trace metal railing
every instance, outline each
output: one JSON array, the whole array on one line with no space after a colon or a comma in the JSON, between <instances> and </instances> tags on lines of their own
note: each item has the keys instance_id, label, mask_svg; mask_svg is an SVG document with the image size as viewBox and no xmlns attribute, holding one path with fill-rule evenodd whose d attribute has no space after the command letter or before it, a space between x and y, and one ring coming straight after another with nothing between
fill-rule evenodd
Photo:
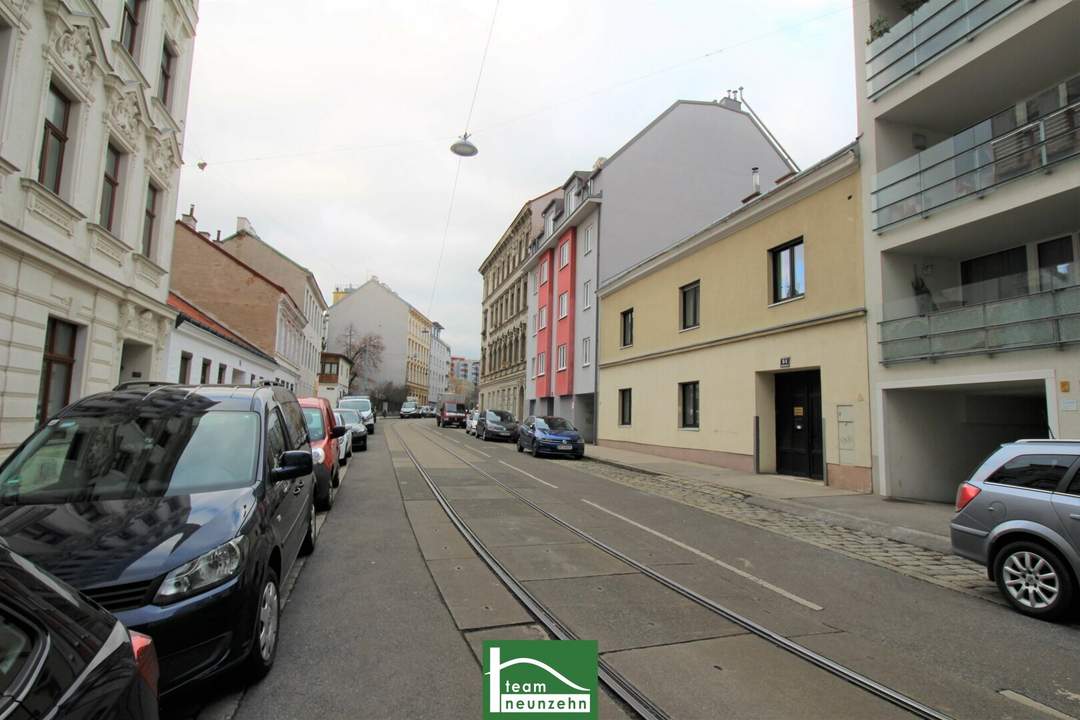
<instances>
[{"instance_id":1,"label":"metal railing","mask_svg":"<svg viewBox=\"0 0 1080 720\"><path fill-rule=\"evenodd\" d=\"M1045 268L1033 274L1023 273L948 289L934 293L895 300L883 306L883 320L879 322L880 361L884 364L978 354L986 354L1080 343L1080 288L1075 267L1070 264L1060 272ZM1038 278L1039 291L1030 292L1027 288L1032 278ZM905 315L890 319L889 315Z\"/></svg>"},{"instance_id":2,"label":"metal railing","mask_svg":"<svg viewBox=\"0 0 1080 720\"><path fill-rule=\"evenodd\" d=\"M1080 100L1038 119L994 137L994 118L986 120L877 174L872 195L874 230L879 230L907 219L922 215L961 198L983 194L996 186L1080 155Z\"/></svg>"},{"instance_id":3,"label":"metal railing","mask_svg":"<svg viewBox=\"0 0 1080 720\"><path fill-rule=\"evenodd\" d=\"M869 44L866 50L867 96L873 98L931 62L955 45L996 20L1006 13L1024 4L1025 0L931 0L892 26L889 31Z\"/></svg>"}]
</instances>

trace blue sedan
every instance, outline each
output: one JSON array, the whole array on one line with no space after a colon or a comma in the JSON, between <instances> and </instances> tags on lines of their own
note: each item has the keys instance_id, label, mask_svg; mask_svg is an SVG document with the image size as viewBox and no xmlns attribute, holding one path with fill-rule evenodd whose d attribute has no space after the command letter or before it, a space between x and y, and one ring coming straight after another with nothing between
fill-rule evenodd
<instances>
[{"instance_id":1,"label":"blue sedan","mask_svg":"<svg viewBox=\"0 0 1080 720\"><path fill-rule=\"evenodd\" d=\"M566 455L580 458L584 456L584 441L579 431L567 419L551 416L527 418L518 428L517 445L518 452L529 450L534 457L541 454Z\"/></svg>"}]
</instances>

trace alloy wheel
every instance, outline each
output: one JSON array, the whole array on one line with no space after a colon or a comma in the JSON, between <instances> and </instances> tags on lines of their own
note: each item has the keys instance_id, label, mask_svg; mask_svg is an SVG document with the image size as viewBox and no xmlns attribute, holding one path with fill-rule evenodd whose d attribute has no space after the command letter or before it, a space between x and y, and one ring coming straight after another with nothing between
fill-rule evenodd
<instances>
[{"instance_id":1,"label":"alloy wheel","mask_svg":"<svg viewBox=\"0 0 1080 720\"><path fill-rule=\"evenodd\" d=\"M260 602L258 637L260 655L266 664L272 660L277 640L280 610L278 592L276 583L268 580L264 586Z\"/></svg>"},{"instance_id":2,"label":"alloy wheel","mask_svg":"<svg viewBox=\"0 0 1080 720\"><path fill-rule=\"evenodd\" d=\"M1030 550L1021 550L1011 554L1006 558L1002 567L1005 587L1014 600L1025 607L1037 610L1043 610L1053 605L1058 599L1061 589L1061 581L1054 567L1044 558Z\"/></svg>"}]
</instances>

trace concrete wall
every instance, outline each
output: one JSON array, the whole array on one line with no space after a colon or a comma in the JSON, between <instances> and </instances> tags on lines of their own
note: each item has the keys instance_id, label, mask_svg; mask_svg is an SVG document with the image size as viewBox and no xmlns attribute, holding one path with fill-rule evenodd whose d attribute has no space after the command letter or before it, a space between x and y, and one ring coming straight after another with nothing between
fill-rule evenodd
<instances>
[{"instance_id":1,"label":"concrete wall","mask_svg":"<svg viewBox=\"0 0 1080 720\"><path fill-rule=\"evenodd\" d=\"M327 335L327 351L342 353L346 341L344 337L351 325L357 337L372 333L381 336L385 347L381 366L372 374L361 379L360 393L369 392L373 387L385 382L392 382L399 385L405 384L410 315L409 304L376 280L370 280L329 308L330 317Z\"/></svg>"},{"instance_id":2,"label":"concrete wall","mask_svg":"<svg viewBox=\"0 0 1080 720\"><path fill-rule=\"evenodd\" d=\"M741 199L752 192L751 167L759 167L764 189L772 186L772 181L791 171L746 114L714 103L680 103L606 164L602 174L604 186L602 241L604 246L599 265L600 283L645 258L695 232L739 206Z\"/></svg>"},{"instance_id":3,"label":"concrete wall","mask_svg":"<svg viewBox=\"0 0 1080 720\"><path fill-rule=\"evenodd\" d=\"M576 394L590 394L595 391L597 362L597 340L599 309L597 295L597 259L599 255L599 228L600 210L593 210L580 221L577 228L575 287L575 321L574 376L573 385ZM582 341L589 337L591 350L589 364L585 366L582 351ZM585 239L591 228L591 250L587 253ZM587 296L585 286L587 281L591 286Z\"/></svg>"}]
</instances>

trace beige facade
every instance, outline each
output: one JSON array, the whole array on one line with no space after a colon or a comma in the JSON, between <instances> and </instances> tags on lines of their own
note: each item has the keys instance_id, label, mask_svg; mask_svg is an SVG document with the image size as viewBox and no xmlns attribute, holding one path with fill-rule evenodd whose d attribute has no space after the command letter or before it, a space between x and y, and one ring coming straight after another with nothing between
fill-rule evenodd
<instances>
[{"instance_id":1,"label":"beige facade","mask_svg":"<svg viewBox=\"0 0 1080 720\"><path fill-rule=\"evenodd\" d=\"M599 443L740 469L823 477L831 486L870 491L870 423L857 151L849 147L760 196L666 252L615 277L600 289ZM797 274L777 277L777 264L801 257ZM632 311L631 336L623 338L624 312Z\"/></svg>"},{"instance_id":2,"label":"beige facade","mask_svg":"<svg viewBox=\"0 0 1080 720\"><path fill-rule=\"evenodd\" d=\"M409 396L415 396L421 404L427 403L429 396L429 388L432 330L432 321L410 305L409 312L407 340L406 379L406 385Z\"/></svg>"},{"instance_id":3,"label":"beige facade","mask_svg":"<svg viewBox=\"0 0 1080 720\"><path fill-rule=\"evenodd\" d=\"M543 230L542 209L562 192L558 189L526 202L479 268L484 280L483 314L481 336L482 340L479 385L479 403L482 408L506 410L521 418L525 413L526 369L528 356L527 317L528 313L527 280L522 268L528 254L530 241L537 237Z\"/></svg>"}]
</instances>

